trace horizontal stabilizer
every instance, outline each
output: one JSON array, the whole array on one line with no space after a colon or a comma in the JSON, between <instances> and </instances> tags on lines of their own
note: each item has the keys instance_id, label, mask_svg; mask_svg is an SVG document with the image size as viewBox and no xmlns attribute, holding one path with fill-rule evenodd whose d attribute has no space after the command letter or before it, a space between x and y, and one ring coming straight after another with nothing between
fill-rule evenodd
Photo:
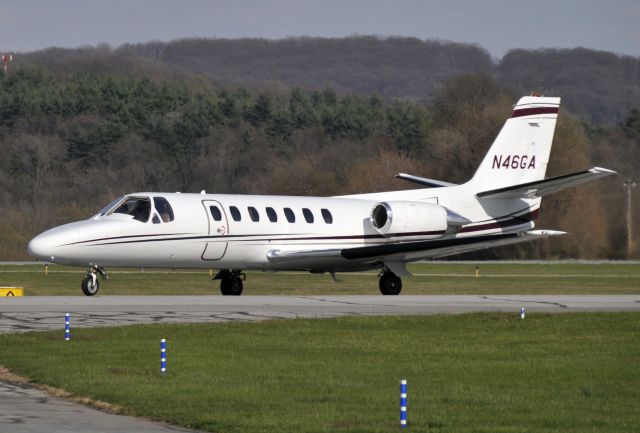
<instances>
[{"instance_id":1,"label":"horizontal stabilizer","mask_svg":"<svg viewBox=\"0 0 640 433\"><path fill-rule=\"evenodd\" d=\"M454 186L457 184L431 179L425 178L403 173L399 173L394 177L401 179L411 182L430 187L445 187Z\"/></svg>"},{"instance_id":2,"label":"horizontal stabilizer","mask_svg":"<svg viewBox=\"0 0 640 433\"><path fill-rule=\"evenodd\" d=\"M502 188L477 193L477 197L482 198L525 198L530 199L540 197L588 182L617 173L617 172L603 168L595 167L584 171L537 181L514 185Z\"/></svg>"}]
</instances>

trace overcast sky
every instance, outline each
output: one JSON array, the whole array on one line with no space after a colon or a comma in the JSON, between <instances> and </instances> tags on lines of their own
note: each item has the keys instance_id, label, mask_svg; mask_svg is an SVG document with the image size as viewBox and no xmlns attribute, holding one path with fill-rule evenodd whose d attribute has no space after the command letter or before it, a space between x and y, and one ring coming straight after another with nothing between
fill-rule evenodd
<instances>
[{"instance_id":1,"label":"overcast sky","mask_svg":"<svg viewBox=\"0 0 640 433\"><path fill-rule=\"evenodd\" d=\"M75 47L105 42L115 47L126 42L166 41L188 37L214 37L225 38L248 37L280 38L300 35L334 37L362 34L414 36L423 39L439 39L480 44L498 59L510 48L571 47L581 46L640 57L640 0L538 0L534 1L508 0L368 0L109 0L0 0L0 50L19 52L35 50L53 46Z\"/></svg>"}]
</instances>

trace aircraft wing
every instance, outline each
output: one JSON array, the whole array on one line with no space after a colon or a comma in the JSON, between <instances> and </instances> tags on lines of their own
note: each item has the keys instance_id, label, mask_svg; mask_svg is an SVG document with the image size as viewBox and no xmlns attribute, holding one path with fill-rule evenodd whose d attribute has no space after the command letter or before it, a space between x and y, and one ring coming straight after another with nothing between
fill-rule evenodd
<instances>
[{"instance_id":1,"label":"aircraft wing","mask_svg":"<svg viewBox=\"0 0 640 433\"><path fill-rule=\"evenodd\" d=\"M456 238L440 240L420 241L340 249L312 250L288 251L272 250L266 254L270 262L293 264L298 263L313 262L316 268L321 263L335 263L340 259L344 266L344 259L354 262L367 263L390 261L412 261L436 258L483 249L529 241L566 234L565 232L548 230L533 230L527 232Z\"/></svg>"},{"instance_id":2,"label":"aircraft wing","mask_svg":"<svg viewBox=\"0 0 640 433\"><path fill-rule=\"evenodd\" d=\"M566 234L566 232L546 230L534 230L526 232L456 238L439 240L411 242L343 249L340 254L347 259L358 259L370 257L380 257L386 260L403 260L410 261L424 259L436 258L499 246L501 246Z\"/></svg>"},{"instance_id":3,"label":"aircraft wing","mask_svg":"<svg viewBox=\"0 0 640 433\"><path fill-rule=\"evenodd\" d=\"M617 172L603 168L595 167L584 171L527 183L514 185L503 188L481 192L476 194L478 198L536 198L584 183L588 182L617 173Z\"/></svg>"}]
</instances>

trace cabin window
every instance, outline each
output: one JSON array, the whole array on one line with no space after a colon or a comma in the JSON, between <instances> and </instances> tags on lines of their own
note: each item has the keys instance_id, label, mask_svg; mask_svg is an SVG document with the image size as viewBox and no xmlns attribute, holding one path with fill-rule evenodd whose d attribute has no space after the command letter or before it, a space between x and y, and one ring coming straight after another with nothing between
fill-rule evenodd
<instances>
[{"instance_id":1,"label":"cabin window","mask_svg":"<svg viewBox=\"0 0 640 433\"><path fill-rule=\"evenodd\" d=\"M214 221L221 221L222 219L222 214L220 210L217 206L213 205L215 206L210 206L210 211Z\"/></svg>"},{"instance_id":2,"label":"cabin window","mask_svg":"<svg viewBox=\"0 0 640 433\"><path fill-rule=\"evenodd\" d=\"M331 212L327 209L322 208L321 211L322 216L326 224L332 224L333 222L333 218Z\"/></svg>"},{"instance_id":3,"label":"cabin window","mask_svg":"<svg viewBox=\"0 0 640 433\"><path fill-rule=\"evenodd\" d=\"M230 206L229 210L234 221L241 221L241 214L239 210L236 206Z\"/></svg>"},{"instance_id":4,"label":"cabin window","mask_svg":"<svg viewBox=\"0 0 640 433\"><path fill-rule=\"evenodd\" d=\"M273 222L277 222L277 215L275 211L272 207L267 207L266 210L267 215L270 221Z\"/></svg>"},{"instance_id":5,"label":"cabin window","mask_svg":"<svg viewBox=\"0 0 640 433\"><path fill-rule=\"evenodd\" d=\"M154 197L154 204L155 208L164 223L170 222L174 220L174 214L172 208L169 203L165 198L161 197Z\"/></svg>"},{"instance_id":6,"label":"cabin window","mask_svg":"<svg viewBox=\"0 0 640 433\"><path fill-rule=\"evenodd\" d=\"M118 213L130 215L137 221L146 222L149 220L151 209L151 204L149 198L145 197L128 197L124 202L113 211L113 213Z\"/></svg>"},{"instance_id":7,"label":"cabin window","mask_svg":"<svg viewBox=\"0 0 640 433\"><path fill-rule=\"evenodd\" d=\"M302 209L304 217L307 223L311 223L310 224L314 222L314 218L313 214L309 209L305 208Z\"/></svg>"},{"instance_id":8,"label":"cabin window","mask_svg":"<svg viewBox=\"0 0 640 433\"><path fill-rule=\"evenodd\" d=\"M152 219L153 224L160 224L161 222L161 221L157 214L155 212Z\"/></svg>"},{"instance_id":9,"label":"cabin window","mask_svg":"<svg viewBox=\"0 0 640 433\"><path fill-rule=\"evenodd\" d=\"M248 212L252 221L254 222L258 222L259 220L259 214L255 207L248 207Z\"/></svg>"},{"instance_id":10,"label":"cabin window","mask_svg":"<svg viewBox=\"0 0 640 433\"><path fill-rule=\"evenodd\" d=\"M286 218L289 223L295 223L295 219L296 220L294 212L289 208L284 208L284 213Z\"/></svg>"}]
</instances>

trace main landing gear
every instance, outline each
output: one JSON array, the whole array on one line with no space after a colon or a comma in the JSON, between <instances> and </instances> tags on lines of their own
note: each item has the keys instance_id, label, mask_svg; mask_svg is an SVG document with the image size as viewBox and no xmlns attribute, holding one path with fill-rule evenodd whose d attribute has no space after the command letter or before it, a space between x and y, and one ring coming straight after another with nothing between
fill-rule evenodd
<instances>
[{"instance_id":1,"label":"main landing gear","mask_svg":"<svg viewBox=\"0 0 640 433\"><path fill-rule=\"evenodd\" d=\"M380 275L379 284L380 291L384 295L396 295L400 294L402 287L402 282L401 278L396 275L392 272L388 270L383 270Z\"/></svg>"},{"instance_id":2,"label":"main landing gear","mask_svg":"<svg viewBox=\"0 0 640 433\"><path fill-rule=\"evenodd\" d=\"M220 270L217 274L213 279L221 279L220 289L223 296L241 296L243 289L243 282L246 278L246 275L239 270Z\"/></svg>"},{"instance_id":3,"label":"main landing gear","mask_svg":"<svg viewBox=\"0 0 640 433\"><path fill-rule=\"evenodd\" d=\"M98 272L105 280L108 280L108 276L106 272L103 267L96 265L92 265L84 279L83 278L81 286L83 293L87 296L92 296L96 294L99 290L99 281L97 277Z\"/></svg>"}]
</instances>

